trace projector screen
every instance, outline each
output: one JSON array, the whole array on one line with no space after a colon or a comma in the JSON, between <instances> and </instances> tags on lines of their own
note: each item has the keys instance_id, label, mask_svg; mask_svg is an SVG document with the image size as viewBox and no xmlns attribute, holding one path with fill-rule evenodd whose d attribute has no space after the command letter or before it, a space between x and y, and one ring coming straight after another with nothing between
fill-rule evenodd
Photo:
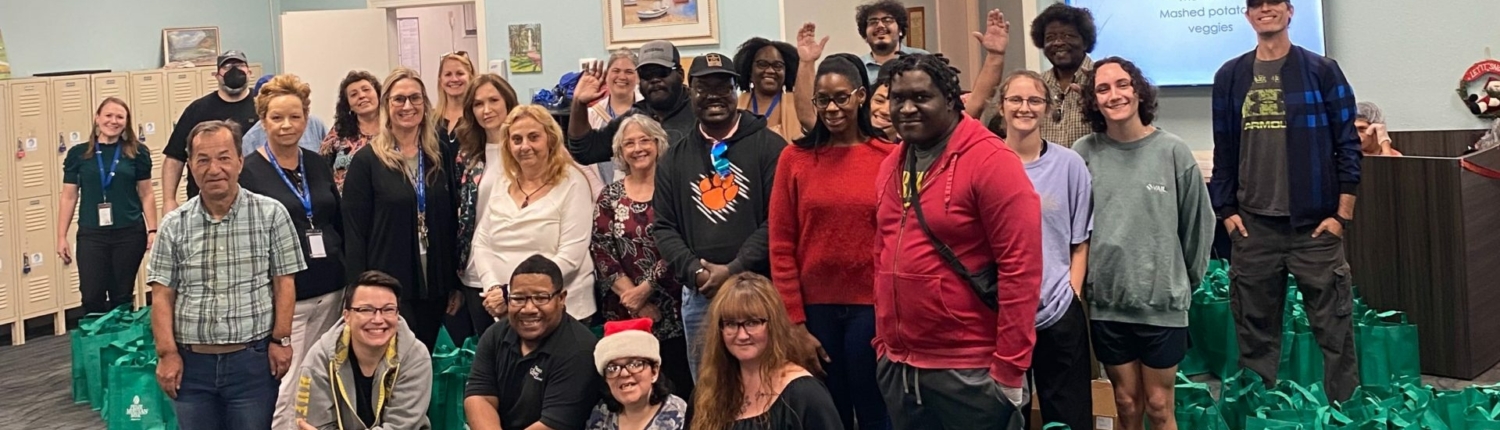
<instances>
[{"instance_id":1,"label":"projector screen","mask_svg":"<svg viewBox=\"0 0 1500 430\"><path fill-rule=\"evenodd\" d=\"M1112 56L1120 56L1137 64L1151 81L1159 86L1186 86L1211 85L1215 73L1226 61L1252 50L1256 43L1256 34L1245 16L1245 0L1067 0L1070 5L1091 9L1098 31L1097 45L1090 55L1095 61ZM1320 54L1325 53L1322 0L1302 0L1293 2L1294 12L1289 32L1293 43Z\"/></svg>"}]
</instances>

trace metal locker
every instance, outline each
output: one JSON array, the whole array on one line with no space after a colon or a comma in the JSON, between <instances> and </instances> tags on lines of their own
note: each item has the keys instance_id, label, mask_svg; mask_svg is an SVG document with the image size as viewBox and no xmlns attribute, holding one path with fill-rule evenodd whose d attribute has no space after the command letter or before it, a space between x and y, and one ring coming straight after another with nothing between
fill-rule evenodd
<instances>
[{"instance_id":1,"label":"metal locker","mask_svg":"<svg viewBox=\"0 0 1500 430\"><path fill-rule=\"evenodd\" d=\"M249 81L252 85L265 73L263 65L260 63L251 63L249 66L251 70L249 77Z\"/></svg>"},{"instance_id":2,"label":"metal locker","mask_svg":"<svg viewBox=\"0 0 1500 430\"><path fill-rule=\"evenodd\" d=\"M169 107L167 101L167 87L165 81L165 74L159 70L131 72L130 76L130 97L131 111L137 136L149 148L153 162L153 177L160 175L160 155L168 140L170 125L174 119L169 117Z\"/></svg>"},{"instance_id":3,"label":"metal locker","mask_svg":"<svg viewBox=\"0 0 1500 430\"><path fill-rule=\"evenodd\" d=\"M196 69L199 74L200 84L200 95L219 90L219 85L218 80L214 75L218 70L214 67L198 67ZM253 78L247 76L248 85L253 85Z\"/></svg>"},{"instance_id":4,"label":"metal locker","mask_svg":"<svg viewBox=\"0 0 1500 430\"><path fill-rule=\"evenodd\" d=\"M50 196L52 192L51 182L60 182L60 174L53 178L54 166L60 169L56 137L53 133L52 103L49 94L49 82L45 79L12 80L10 87L12 139L15 145L12 155L15 159L12 197L17 200L32 197Z\"/></svg>"},{"instance_id":5,"label":"metal locker","mask_svg":"<svg viewBox=\"0 0 1500 430\"><path fill-rule=\"evenodd\" d=\"M52 148L56 153L56 162L49 165L48 182L52 185L52 193L61 193L61 162L67 149L89 140L93 124L92 94L89 77L85 75L51 78L51 88L55 141Z\"/></svg>"},{"instance_id":6,"label":"metal locker","mask_svg":"<svg viewBox=\"0 0 1500 430\"><path fill-rule=\"evenodd\" d=\"M174 126L184 110L194 101L204 94L201 88L200 81L196 69L170 69L165 71L167 88L167 100L169 124ZM170 135L172 128L170 127L164 132Z\"/></svg>"},{"instance_id":7,"label":"metal locker","mask_svg":"<svg viewBox=\"0 0 1500 430\"><path fill-rule=\"evenodd\" d=\"M57 312L58 308L58 294L59 286L55 281L58 271L53 268L59 262L56 257L55 228L52 224L54 203L50 195L17 200L15 215L19 222L19 252L8 256L6 265L16 264L21 267L17 282L17 299L21 319Z\"/></svg>"},{"instance_id":8,"label":"metal locker","mask_svg":"<svg viewBox=\"0 0 1500 430\"><path fill-rule=\"evenodd\" d=\"M77 255L78 245L77 241L79 208L75 204L74 212L67 237L74 261L66 264L55 259L59 263L54 266L59 278L63 283L60 289L60 299L61 309L71 309L81 306L81 299L80 284L77 261Z\"/></svg>"},{"instance_id":9,"label":"metal locker","mask_svg":"<svg viewBox=\"0 0 1500 430\"><path fill-rule=\"evenodd\" d=\"M130 80L130 74L121 72L122 73L96 74L90 75L93 95L91 106L91 112L96 110L106 98L113 97L123 100L131 107L132 118L134 115L134 105L131 101Z\"/></svg>"},{"instance_id":10,"label":"metal locker","mask_svg":"<svg viewBox=\"0 0 1500 430\"><path fill-rule=\"evenodd\" d=\"M16 282L16 276L19 272L18 257L14 253L0 260L0 324L14 321L18 314L17 303L13 295ZM0 203L0 245L3 249L12 250L16 249L14 242L14 235L11 228L10 205Z\"/></svg>"},{"instance_id":11,"label":"metal locker","mask_svg":"<svg viewBox=\"0 0 1500 430\"><path fill-rule=\"evenodd\" d=\"M16 156L16 148L9 146L15 139L11 125L11 100L8 82L0 80L0 158L0 180L0 208L6 207L5 203L11 201L14 196L12 195L17 187L13 186L19 179L14 176ZM9 293L0 291L0 295Z\"/></svg>"}]
</instances>

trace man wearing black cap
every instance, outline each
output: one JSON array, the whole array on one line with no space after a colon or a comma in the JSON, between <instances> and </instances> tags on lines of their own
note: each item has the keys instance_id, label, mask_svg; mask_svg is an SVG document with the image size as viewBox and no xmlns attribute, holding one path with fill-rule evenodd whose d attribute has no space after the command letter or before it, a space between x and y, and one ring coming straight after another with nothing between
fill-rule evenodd
<instances>
[{"instance_id":1,"label":"man wearing black cap","mask_svg":"<svg viewBox=\"0 0 1500 430\"><path fill-rule=\"evenodd\" d=\"M248 75L250 71L245 54L237 50L229 50L220 55L217 60L218 69L214 75L219 84L218 89L195 100L181 114L163 151L164 156L163 191L161 214L164 216L177 208L177 191L184 172L184 164L188 157L187 144L188 134L198 123L214 120L224 120L236 122L242 130L249 130L257 120L254 102L250 97ZM198 194L198 187L189 174L186 197L191 198Z\"/></svg>"},{"instance_id":2,"label":"man wearing black cap","mask_svg":"<svg viewBox=\"0 0 1500 430\"><path fill-rule=\"evenodd\" d=\"M633 114L647 115L660 123L668 134L669 144L674 146L693 131L696 121L684 88L679 52L671 42L659 40L649 42L642 46L639 53L639 62L636 67L639 78L639 90L644 99L636 102L631 110L619 116L604 127L597 130L592 129L588 121L588 106L608 93L603 85L605 65L597 62L586 67L575 89L568 129L569 140L566 146L577 163L587 165L608 161L612 158L612 142L622 119Z\"/></svg>"},{"instance_id":3,"label":"man wearing black cap","mask_svg":"<svg viewBox=\"0 0 1500 430\"><path fill-rule=\"evenodd\" d=\"M736 70L731 58L712 52L694 59L690 69L690 96L697 123L685 137L670 146L657 167L653 205L656 218L652 229L657 245L670 270L684 284L682 314L689 351L690 368L696 378L702 348L702 324L709 300L728 276L747 271L769 276L767 217L773 176L780 154L786 143L783 138L766 127L765 121L756 116L738 111L735 89Z\"/></svg>"}]
</instances>

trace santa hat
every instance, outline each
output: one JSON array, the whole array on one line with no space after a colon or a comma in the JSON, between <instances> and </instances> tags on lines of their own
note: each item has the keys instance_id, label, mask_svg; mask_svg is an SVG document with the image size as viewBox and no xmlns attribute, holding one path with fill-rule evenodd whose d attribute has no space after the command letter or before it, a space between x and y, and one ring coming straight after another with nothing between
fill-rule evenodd
<instances>
[{"instance_id":1,"label":"santa hat","mask_svg":"<svg viewBox=\"0 0 1500 430\"><path fill-rule=\"evenodd\" d=\"M661 363L659 342L651 332L652 320L645 318L638 318L629 320L606 322L604 326L604 336L596 345L594 355L597 370L603 377L605 367L613 360L630 357L636 357L649 359L656 363Z\"/></svg>"}]
</instances>

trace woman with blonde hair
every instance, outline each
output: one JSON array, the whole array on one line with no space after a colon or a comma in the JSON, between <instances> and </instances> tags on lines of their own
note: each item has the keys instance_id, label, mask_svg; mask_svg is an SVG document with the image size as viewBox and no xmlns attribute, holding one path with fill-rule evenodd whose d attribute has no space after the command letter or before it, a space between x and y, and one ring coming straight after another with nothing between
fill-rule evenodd
<instances>
[{"instance_id":1,"label":"woman with blonde hair","mask_svg":"<svg viewBox=\"0 0 1500 430\"><path fill-rule=\"evenodd\" d=\"M567 312L579 321L588 321L595 314L594 269L589 249L593 210L593 195L586 180L563 145L564 134L547 109L537 105L523 105L512 109L500 131L505 141L498 166L487 166L486 180L481 183L479 206L475 208L476 224L468 269L475 271L486 291L498 290L509 281L516 266L535 253L544 256L562 268ZM486 292L483 305L493 317L500 317L506 313L505 294Z\"/></svg>"},{"instance_id":2,"label":"woman with blonde hair","mask_svg":"<svg viewBox=\"0 0 1500 430\"><path fill-rule=\"evenodd\" d=\"M437 118L436 127L440 144L453 147L458 147L456 128L468 107L464 102L464 97L475 74L475 69L465 50L441 55L437 81L440 91L436 112Z\"/></svg>"},{"instance_id":3,"label":"woman with blonde hair","mask_svg":"<svg viewBox=\"0 0 1500 430\"><path fill-rule=\"evenodd\" d=\"M757 429L843 429L841 419L825 386L809 370L818 368L812 348L800 341L776 289L766 277L746 272L727 279L709 305L704 327L718 327L721 336L705 336L699 380L694 395L695 416L691 426L692 430Z\"/></svg>"},{"instance_id":4,"label":"woman with blonde hair","mask_svg":"<svg viewBox=\"0 0 1500 430\"><path fill-rule=\"evenodd\" d=\"M442 166L455 155L439 144L422 80L413 69L398 68L385 80L381 94L381 129L368 146L357 152L349 167L344 184L343 216L345 229L345 273L350 279L368 270L381 270L398 279L404 289L400 306L401 314L418 338L431 349L435 341L445 313L455 313L459 304L456 230L456 217L450 179Z\"/></svg>"}]
</instances>

